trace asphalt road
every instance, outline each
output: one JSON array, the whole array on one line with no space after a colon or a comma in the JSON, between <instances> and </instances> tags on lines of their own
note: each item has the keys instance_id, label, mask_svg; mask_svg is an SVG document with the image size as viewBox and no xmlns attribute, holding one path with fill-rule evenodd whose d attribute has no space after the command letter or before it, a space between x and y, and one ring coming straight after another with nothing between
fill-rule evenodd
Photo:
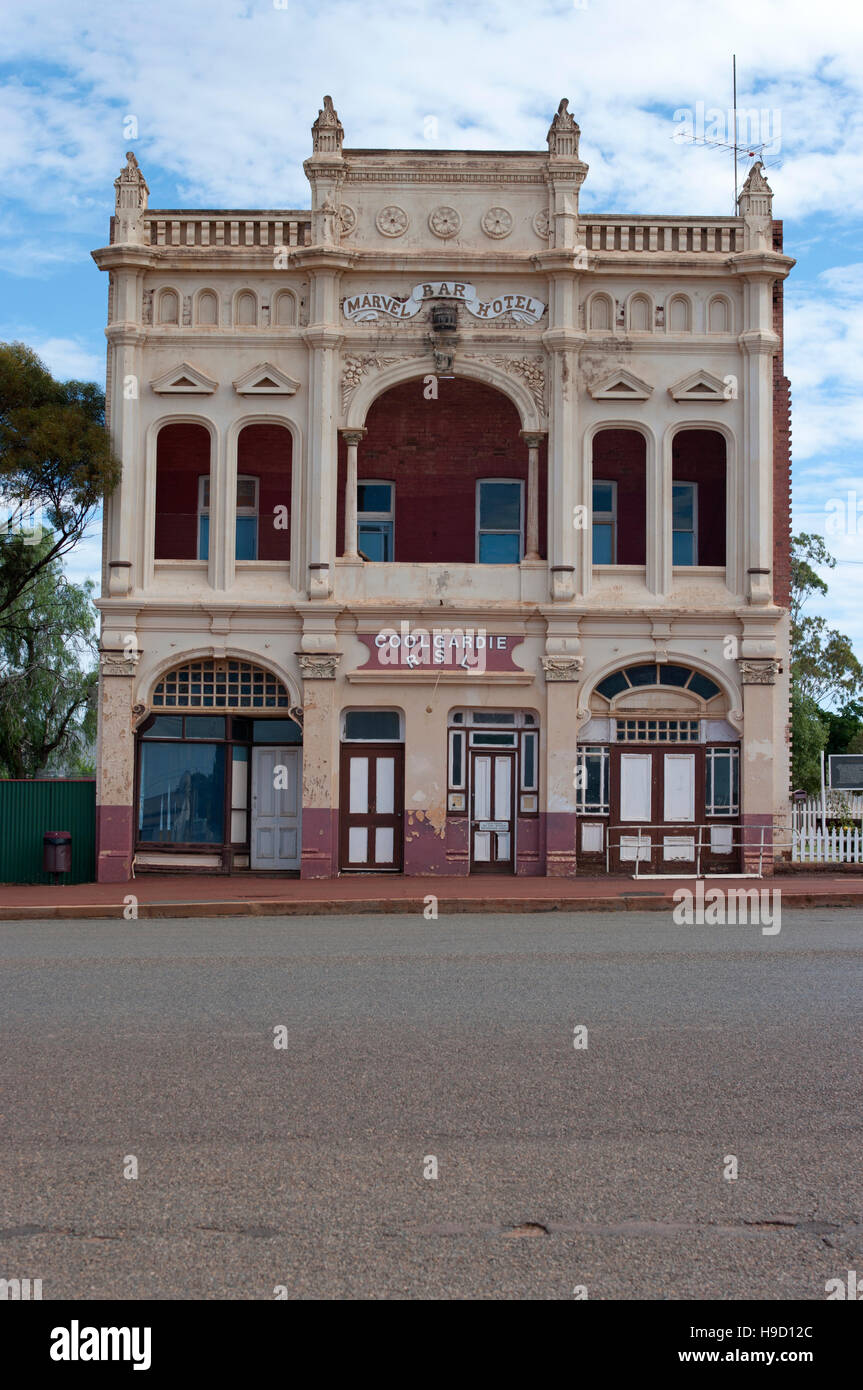
<instances>
[{"instance_id":1,"label":"asphalt road","mask_svg":"<svg viewBox=\"0 0 863 1390\"><path fill-rule=\"evenodd\" d=\"M757 926L676 926L666 914L311 918L5 923L0 926L0 1277L42 1278L44 1298L271 1299L280 1285L290 1297L568 1299L582 1286L590 1299L825 1299L825 1281L863 1267L863 1162L861 1062L863 1011L863 914L854 911L785 912L780 934L766 937ZM587 1027L587 1049L574 1047L574 1027ZM737 1157L738 1177L727 1181L728 1155ZM273 1046L278 1027L287 1028L287 1048Z\"/></svg>"}]
</instances>

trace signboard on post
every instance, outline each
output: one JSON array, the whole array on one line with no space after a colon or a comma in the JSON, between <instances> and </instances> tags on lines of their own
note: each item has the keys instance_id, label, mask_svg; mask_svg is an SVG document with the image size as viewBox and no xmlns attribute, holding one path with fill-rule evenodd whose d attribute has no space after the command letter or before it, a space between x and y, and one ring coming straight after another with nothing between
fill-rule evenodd
<instances>
[{"instance_id":1,"label":"signboard on post","mask_svg":"<svg viewBox=\"0 0 863 1390\"><path fill-rule=\"evenodd\" d=\"M848 791L852 792L863 791L863 755L857 754L844 754L840 755L829 755L828 761L829 765L828 776L829 788L834 791Z\"/></svg>"}]
</instances>

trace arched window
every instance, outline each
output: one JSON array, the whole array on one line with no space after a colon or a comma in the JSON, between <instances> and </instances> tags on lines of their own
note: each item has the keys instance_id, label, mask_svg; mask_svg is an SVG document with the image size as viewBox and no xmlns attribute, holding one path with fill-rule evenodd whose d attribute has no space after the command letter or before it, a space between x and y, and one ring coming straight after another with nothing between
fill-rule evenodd
<instances>
[{"instance_id":1,"label":"arched window","mask_svg":"<svg viewBox=\"0 0 863 1390\"><path fill-rule=\"evenodd\" d=\"M633 332L649 332L652 328L652 307L650 299L644 294L635 294L630 301L629 310L629 329Z\"/></svg>"},{"instance_id":2,"label":"arched window","mask_svg":"<svg viewBox=\"0 0 863 1390\"><path fill-rule=\"evenodd\" d=\"M255 326L257 322L257 302L254 294L249 291L244 291L237 297L236 312L236 320L238 327Z\"/></svg>"},{"instance_id":3,"label":"arched window","mask_svg":"<svg viewBox=\"0 0 863 1390\"><path fill-rule=\"evenodd\" d=\"M675 295L670 300L668 310L668 327L671 332L690 332L692 323L691 303L687 297L682 295Z\"/></svg>"},{"instance_id":4,"label":"arched window","mask_svg":"<svg viewBox=\"0 0 863 1390\"><path fill-rule=\"evenodd\" d=\"M612 325L612 304L609 296L602 294L595 294L591 299L589 309L589 328L592 330L611 331Z\"/></svg>"},{"instance_id":5,"label":"arched window","mask_svg":"<svg viewBox=\"0 0 863 1390\"><path fill-rule=\"evenodd\" d=\"M720 688L713 680L690 667L675 663L648 662L635 664L614 672L597 684L596 692L610 702L624 691L655 686L671 687L677 689L688 689L705 701L710 701L721 693Z\"/></svg>"},{"instance_id":6,"label":"arched window","mask_svg":"<svg viewBox=\"0 0 863 1390\"><path fill-rule=\"evenodd\" d=\"M218 322L218 302L216 294L210 290L204 290L199 294L197 302L197 323L202 326L216 326Z\"/></svg>"},{"instance_id":7,"label":"arched window","mask_svg":"<svg viewBox=\"0 0 863 1390\"><path fill-rule=\"evenodd\" d=\"M165 673L156 684L151 705L158 709L207 709L230 710L265 709L289 709L291 703L288 689L274 674L252 663L237 660L201 658L181 665Z\"/></svg>"},{"instance_id":8,"label":"arched window","mask_svg":"<svg viewBox=\"0 0 863 1390\"><path fill-rule=\"evenodd\" d=\"M708 319L709 333L728 333L731 328L731 310L729 302L724 296L716 296L709 302Z\"/></svg>"},{"instance_id":9,"label":"arched window","mask_svg":"<svg viewBox=\"0 0 863 1390\"><path fill-rule=\"evenodd\" d=\"M294 326L296 322L296 302L293 293L289 291L282 291L276 297L273 323L278 326Z\"/></svg>"},{"instance_id":10,"label":"arched window","mask_svg":"<svg viewBox=\"0 0 863 1390\"><path fill-rule=\"evenodd\" d=\"M166 289L161 291L158 302L158 323L169 325L179 325L179 298L177 292L171 289Z\"/></svg>"}]
</instances>

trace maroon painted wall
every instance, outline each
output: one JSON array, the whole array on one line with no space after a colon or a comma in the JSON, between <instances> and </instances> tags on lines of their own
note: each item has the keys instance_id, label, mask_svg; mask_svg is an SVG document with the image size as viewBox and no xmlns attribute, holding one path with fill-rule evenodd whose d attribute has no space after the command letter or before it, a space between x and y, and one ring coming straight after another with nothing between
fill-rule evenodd
<instances>
[{"instance_id":1,"label":"maroon painted wall","mask_svg":"<svg viewBox=\"0 0 863 1390\"><path fill-rule=\"evenodd\" d=\"M726 446L724 437L716 430L680 430L674 437L672 444L672 469L673 481L698 482L698 563L707 566L721 566L726 564Z\"/></svg>"},{"instance_id":2,"label":"maroon painted wall","mask_svg":"<svg viewBox=\"0 0 863 1390\"><path fill-rule=\"evenodd\" d=\"M172 423L160 429L157 441L156 518L155 523L155 559L196 559L197 553L198 477L210 472L210 434L201 424Z\"/></svg>"},{"instance_id":3,"label":"maroon painted wall","mask_svg":"<svg viewBox=\"0 0 863 1390\"><path fill-rule=\"evenodd\" d=\"M210 434L201 424L174 423L166 426L159 432L157 443L155 559L195 559L197 554L198 478L210 472ZM237 472L259 478L258 557L263 560L288 560L290 556L290 523L292 468L292 438L289 429L276 424L257 423L246 426L239 435L237 449ZM273 524L275 506L284 505L288 508L288 527L277 530Z\"/></svg>"},{"instance_id":4,"label":"maroon painted wall","mask_svg":"<svg viewBox=\"0 0 863 1390\"><path fill-rule=\"evenodd\" d=\"M473 563L475 559L475 495L477 479L491 476L527 480L528 448L519 436L520 418L514 405L494 388L466 379L440 380L438 400L425 400L422 377L392 388L371 405L366 421L367 435L358 448L358 477L396 482L395 561ZM546 555L546 449L540 450L539 543L541 557ZM345 445L339 439L338 552L344 551Z\"/></svg>"},{"instance_id":5,"label":"maroon painted wall","mask_svg":"<svg viewBox=\"0 0 863 1390\"><path fill-rule=\"evenodd\" d=\"M290 529L292 469L292 436L287 428L275 424L255 423L244 427L239 436L237 450L237 474L258 477L259 484L258 558L262 560L288 560L290 556ZM274 509L278 506L288 507L288 528L277 530L274 526Z\"/></svg>"},{"instance_id":6,"label":"maroon painted wall","mask_svg":"<svg viewBox=\"0 0 863 1390\"><path fill-rule=\"evenodd\" d=\"M598 432L593 441L593 479L617 482L618 531L617 540L617 564L646 565L646 442L642 433L632 429L606 429Z\"/></svg>"}]
</instances>

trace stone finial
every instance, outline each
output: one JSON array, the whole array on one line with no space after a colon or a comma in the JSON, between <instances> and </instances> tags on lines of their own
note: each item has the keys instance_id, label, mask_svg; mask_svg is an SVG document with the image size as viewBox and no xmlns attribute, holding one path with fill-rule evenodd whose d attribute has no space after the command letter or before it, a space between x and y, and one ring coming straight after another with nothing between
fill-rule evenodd
<instances>
[{"instance_id":1,"label":"stone finial","mask_svg":"<svg viewBox=\"0 0 863 1390\"><path fill-rule=\"evenodd\" d=\"M568 110L568 98L563 98L553 119L547 135L549 154L553 156L565 156L577 158L580 129L574 117Z\"/></svg>"},{"instance_id":2,"label":"stone finial","mask_svg":"<svg viewBox=\"0 0 863 1390\"><path fill-rule=\"evenodd\" d=\"M773 193L763 171L763 163L759 160L754 163L743 185L738 200L740 215L771 216Z\"/></svg>"},{"instance_id":3,"label":"stone finial","mask_svg":"<svg viewBox=\"0 0 863 1390\"><path fill-rule=\"evenodd\" d=\"M147 209L149 190L134 153L130 151L126 155L127 163L114 183L115 191L115 212L114 241L120 243L143 243L145 239L144 226L144 215Z\"/></svg>"},{"instance_id":4,"label":"stone finial","mask_svg":"<svg viewBox=\"0 0 863 1390\"><path fill-rule=\"evenodd\" d=\"M341 154L344 135L343 127L334 108L331 96L327 95L323 99L323 108L319 110L318 116L311 129L313 138L313 154Z\"/></svg>"}]
</instances>

